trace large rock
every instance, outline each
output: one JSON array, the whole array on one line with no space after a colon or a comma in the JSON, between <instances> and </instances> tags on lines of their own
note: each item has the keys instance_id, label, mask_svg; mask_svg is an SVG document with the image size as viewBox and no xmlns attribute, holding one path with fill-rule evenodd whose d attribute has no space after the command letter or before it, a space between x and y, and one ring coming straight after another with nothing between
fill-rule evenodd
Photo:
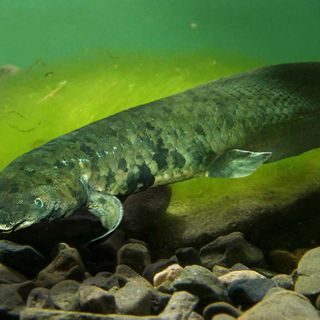
<instances>
[{"instance_id":1,"label":"large rock","mask_svg":"<svg viewBox=\"0 0 320 320\"><path fill-rule=\"evenodd\" d=\"M221 235L228 234L234 231L242 231L261 246L277 249L284 244L293 248L307 246L314 241L320 242L320 235L317 227L320 222L318 211L320 204L320 149L316 149L299 156L264 165L255 174L242 179L214 179L202 178L186 181L172 186L172 198L166 214L162 216L154 231L149 237L148 243L162 251L172 252L179 247L202 245ZM301 224L301 220L307 223Z\"/></svg>"},{"instance_id":2,"label":"large rock","mask_svg":"<svg viewBox=\"0 0 320 320\"><path fill-rule=\"evenodd\" d=\"M294 292L283 289L275 288L271 289L264 299L248 310L239 317L238 320L271 320L269 319L286 320L288 319L293 320L300 320L304 319L313 320L319 320L318 312L312 305L308 299L301 295Z\"/></svg>"},{"instance_id":3,"label":"large rock","mask_svg":"<svg viewBox=\"0 0 320 320\"><path fill-rule=\"evenodd\" d=\"M309 297L312 297L320 293L320 247L318 247L313 249L306 252L301 259L298 265L297 274L298 274L298 278L295 284L295 291Z\"/></svg>"},{"instance_id":4,"label":"large rock","mask_svg":"<svg viewBox=\"0 0 320 320\"><path fill-rule=\"evenodd\" d=\"M144 191L131 195L125 200L124 205L125 213L121 226L125 231L128 236L139 238L147 234L157 225L160 218L165 212L169 204L171 196L171 190L169 186L159 186L157 187L148 189Z\"/></svg>"}]
</instances>

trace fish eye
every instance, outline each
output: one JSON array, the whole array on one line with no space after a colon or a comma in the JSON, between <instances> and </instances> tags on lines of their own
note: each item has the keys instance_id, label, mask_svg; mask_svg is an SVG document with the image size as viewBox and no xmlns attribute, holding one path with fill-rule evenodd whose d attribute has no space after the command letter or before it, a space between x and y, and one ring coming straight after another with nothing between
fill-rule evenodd
<instances>
[{"instance_id":1,"label":"fish eye","mask_svg":"<svg viewBox=\"0 0 320 320\"><path fill-rule=\"evenodd\" d=\"M36 198L34 201L35 206L38 210L39 209L43 208L44 205L42 200L40 198Z\"/></svg>"}]
</instances>

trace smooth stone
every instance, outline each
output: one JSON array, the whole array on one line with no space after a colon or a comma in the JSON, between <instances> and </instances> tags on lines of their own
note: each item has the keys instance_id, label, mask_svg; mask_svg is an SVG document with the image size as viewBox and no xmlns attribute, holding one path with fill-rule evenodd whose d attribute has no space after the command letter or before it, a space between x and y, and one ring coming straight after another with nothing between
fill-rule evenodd
<instances>
[{"instance_id":1,"label":"smooth stone","mask_svg":"<svg viewBox=\"0 0 320 320\"><path fill-rule=\"evenodd\" d=\"M169 294L164 293L157 290L150 290L151 306L151 314L158 314L163 311L171 297L171 295Z\"/></svg>"},{"instance_id":2,"label":"smooth stone","mask_svg":"<svg viewBox=\"0 0 320 320\"><path fill-rule=\"evenodd\" d=\"M231 269L218 265L214 265L212 269L213 274L218 277L219 277L228 273L232 270Z\"/></svg>"},{"instance_id":3,"label":"smooth stone","mask_svg":"<svg viewBox=\"0 0 320 320\"><path fill-rule=\"evenodd\" d=\"M226 267L230 267L236 263L242 263L248 266L262 264L264 260L263 254L261 250L245 240L244 235L240 232L234 232L225 236L221 236L204 246L200 250L200 256L202 265L210 269L216 264L221 265Z\"/></svg>"},{"instance_id":4,"label":"smooth stone","mask_svg":"<svg viewBox=\"0 0 320 320\"><path fill-rule=\"evenodd\" d=\"M319 320L319 316L317 311L306 297L295 292L279 288L272 288L268 293L263 300L259 302L251 308L244 312L237 320L267 320L271 319L284 320L290 319L291 320L302 320L306 319L311 320Z\"/></svg>"},{"instance_id":5,"label":"smooth stone","mask_svg":"<svg viewBox=\"0 0 320 320\"><path fill-rule=\"evenodd\" d=\"M291 274L293 270L297 269L298 261L298 257L296 256L292 253L286 250L273 250L269 255L269 260L272 268L275 272L283 274Z\"/></svg>"},{"instance_id":6,"label":"smooth stone","mask_svg":"<svg viewBox=\"0 0 320 320\"><path fill-rule=\"evenodd\" d=\"M139 243L129 243L124 245L120 248L120 249L117 254L117 258L118 264L124 264L130 267L134 270L139 274L142 274L147 265L151 264L151 259L149 251L145 246Z\"/></svg>"},{"instance_id":7,"label":"smooth stone","mask_svg":"<svg viewBox=\"0 0 320 320\"><path fill-rule=\"evenodd\" d=\"M67 244L61 243L58 246L58 252L56 256L50 264L45 268L39 272L37 279L37 287L43 287L50 288L56 284L62 281L67 280L71 280L82 281L84 277L85 269L82 260L78 251L74 248L69 247Z\"/></svg>"},{"instance_id":8,"label":"smooth stone","mask_svg":"<svg viewBox=\"0 0 320 320\"><path fill-rule=\"evenodd\" d=\"M153 314L158 314L157 313L161 312L167 303L171 296L165 293L163 293L157 290L144 278L138 274L133 270L129 267L125 265L118 265L116 269L116 273L114 274L119 280L120 285L123 286L130 281L134 281L138 283L140 287L144 287L145 289L149 291L150 295L151 303L151 309ZM118 290L116 290L114 294L116 294Z\"/></svg>"},{"instance_id":9,"label":"smooth stone","mask_svg":"<svg viewBox=\"0 0 320 320\"><path fill-rule=\"evenodd\" d=\"M201 315L194 311L192 311L188 318L188 320L204 320L204 319Z\"/></svg>"},{"instance_id":10,"label":"smooth stone","mask_svg":"<svg viewBox=\"0 0 320 320\"><path fill-rule=\"evenodd\" d=\"M157 186L159 187L152 188L130 195L124 202L124 209L126 213L120 226L125 232L127 236L140 238L149 234L151 229L152 229L157 225L160 218L165 212L170 202L171 194L171 190L170 186Z\"/></svg>"},{"instance_id":11,"label":"smooth stone","mask_svg":"<svg viewBox=\"0 0 320 320\"><path fill-rule=\"evenodd\" d=\"M102 313L106 314L111 313L115 313L116 309L115 299L114 295L113 295L106 291L98 287L91 285L81 285L80 290L79 288L80 306L82 311L96 313Z\"/></svg>"},{"instance_id":12,"label":"smooth stone","mask_svg":"<svg viewBox=\"0 0 320 320\"><path fill-rule=\"evenodd\" d=\"M182 319L191 319L189 318L191 314L195 309L199 301L198 297L185 291L178 291L180 292L175 292L170 299L167 305L160 315L159 314L160 318L169 319L175 319L178 315Z\"/></svg>"},{"instance_id":13,"label":"smooth stone","mask_svg":"<svg viewBox=\"0 0 320 320\"><path fill-rule=\"evenodd\" d=\"M30 308L31 308L54 309L55 307L51 298L49 289L45 288L37 287L39 288L34 288L29 294L29 295L27 299L26 306Z\"/></svg>"},{"instance_id":14,"label":"smooth stone","mask_svg":"<svg viewBox=\"0 0 320 320\"><path fill-rule=\"evenodd\" d=\"M116 292L115 296L116 306L119 313L124 314L138 315L140 316L147 315L151 313L151 296L150 291L144 286L140 286L142 284L136 281L132 280L125 284L125 286L121 288Z\"/></svg>"},{"instance_id":15,"label":"smooth stone","mask_svg":"<svg viewBox=\"0 0 320 320\"><path fill-rule=\"evenodd\" d=\"M206 306L203 311L203 315L205 319L206 320L211 320L213 316L220 314L227 314L231 316L236 318L240 316L242 312L230 304L226 302L215 302Z\"/></svg>"},{"instance_id":16,"label":"smooth stone","mask_svg":"<svg viewBox=\"0 0 320 320\"><path fill-rule=\"evenodd\" d=\"M231 300L237 305L246 306L250 306L262 300L268 291L275 286L274 282L272 280L265 278L259 278L257 279L246 279L233 282L228 286L228 293Z\"/></svg>"},{"instance_id":17,"label":"smooth stone","mask_svg":"<svg viewBox=\"0 0 320 320\"><path fill-rule=\"evenodd\" d=\"M180 248L175 251L175 254L178 260L178 263L183 267L187 266L188 265L195 265L193 264L199 265L201 264L199 252L193 247L183 247L185 248Z\"/></svg>"},{"instance_id":18,"label":"smooth stone","mask_svg":"<svg viewBox=\"0 0 320 320\"><path fill-rule=\"evenodd\" d=\"M317 247L306 252L302 257L298 264L297 273L298 277L295 286L295 291L306 296L310 297L314 297L320 293L320 247Z\"/></svg>"},{"instance_id":19,"label":"smooth stone","mask_svg":"<svg viewBox=\"0 0 320 320\"><path fill-rule=\"evenodd\" d=\"M255 271L251 270L240 270L236 271L232 271L226 274L219 277L217 278L225 285L229 285L235 282L244 280L261 279L265 279L266 277Z\"/></svg>"},{"instance_id":20,"label":"smooth stone","mask_svg":"<svg viewBox=\"0 0 320 320\"><path fill-rule=\"evenodd\" d=\"M230 269L230 271L235 271L246 270L250 270L250 268L249 268L245 265L241 263L237 263L233 265Z\"/></svg>"},{"instance_id":21,"label":"smooth stone","mask_svg":"<svg viewBox=\"0 0 320 320\"><path fill-rule=\"evenodd\" d=\"M122 286L126 284L128 282L132 280L138 281L140 284L148 288L152 288L153 290L153 286L144 278L127 265L117 265L116 270L114 274L117 278L119 281L120 286Z\"/></svg>"},{"instance_id":22,"label":"smooth stone","mask_svg":"<svg viewBox=\"0 0 320 320\"><path fill-rule=\"evenodd\" d=\"M155 262L148 265L145 269L142 275L145 278L151 283L153 283L154 276L158 273L162 271L171 265L177 263L177 258L174 256L169 259L160 259Z\"/></svg>"},{"instance_id":23,"label":"smooth stone","mask_svg":"<svg viewBox=\"0 0 320 320\"><path fill-rule=\"evenodd\" d=\"M187 291L192 294L198 296L201 301L204 302L208 300L212 302L222 300L228 300L228 294L225 287L215 275L207 269L201 266L195 265L191 266L186 266L178 277L173 281L171 285L174 291Z\"/></svg>"},{"instance_id":24,"label":"smooth stone","mask_svg":"<svg viewBox=\"0 0 320 320\"><path fill-rule=\"evenodd\" d=\"M23 308L25 303L24 300L19 292L19 288L17 285L13 284L0 284L0 311L1 309L3 314L7 314L11 312L20 311L21 308Z\"/></svg>"},{"instance_id":25,"label":"smooth stone","mask_svg":"<svg viewBox=\"0 0 320 320\"><path fill-rule=\"evenodd\" d=\"M60 282L53 286L50 290L50 297L56 308L61 309L67 311L75 310L79 310L79 291L80 283L76 281L72 280L65 280Z\"/></svg>"},{"instance_id":26,"label":"smooth stone","mask_svg":"<svg viewBox=\"0 0 320 320\"><path fill-rule=\"evenodd\" d=\"M180 275L183 270L183 268L178 264L172 264L162 271L158 273L154 276L153 283L153 284L156 288L160 288L158 287L163 286L164 283L168 282L169 287L173 281Z\"/></svg>"},{"instance_id":27,"label":"smooth stone","mask_svg":"<svg viewBox=\"0 0 320 320\"><path fill-rule=\"evenodd\" d=\"M24 303L27 299L28 295L35 285L33 281L27 281L22 283L8 284L0 284L0 319L6 319L5 317L9 317L8 319L12 319L10 317L15 317L19 312Z\"/></svg>"},{"instance_id":28,"label":"smooth stone","mask_svg":"<svg viewBox=\"0 0 320 320\"><path fill-rule=\"evenodd\" d=\"M137 319L146 320L163 320L156 316L137 317L133 315L125 315L109 314L107 315L90 313L69 311L55 310L43 309L29 308L25 308L20 315L20 320L42 320L46 319L55 320L139 320Z\"/></svg>"},{"instance_id":29,"label":"smooth stone","mask_svg":"<svg viewBox=\"0 0 320 320\"><path fill-rule=\"evenodd\" d=\"M315 302L315 306L319 311L320 309L320 295L319 295L316 300Z\"/></svg>"},{"instance_id":30,"label":"smooth stone","mask_svg":"<svg viewBox=\"0 0 320 320\"><path fill-rule=\"evenodd\" d=\"M12 269L1 263L0 264L0 284L10 284L19 283L27 281L27 279L25 276L18 272Z\"/></svg>"},{"instance_id":31,"label":"smooth stone","mask_svg":"<svg viewBox=\"0 0 320 320\"><path fill-rule=\"evenodd\" d=\"M222 313L220 314L216 314L218 315L213 316L211 320L233 320L237 319L228 314L224 314Z\"/></svg>"},{"instance_id":32,"label":"smooth stone","mask_svg":"<svg viewBox=\"0 0 320 320\"><path fill-rule=\"evenodd\" d=\"M6 240L0 240L0 262L29 277L33 277L44 266L45 260L43 256L37 251L32 247L28 245L22 245Z\"/></svg>"},{"instance_id":33,"label":"smooth stone","mask_svg":"<svg viewBox=\"0 0 320 320\"><path fill-rule=\"evenodd\" d=\"M293 278L291 275L283 274L279 274L275 276L271 279L275 284L275 285L284 289L291 290L293 290L294 286L294 283Z\"/></svg>"},{"instance_id":34,"label":"smooth stone","mask_svg":"<svg viewBox=\"0 0 320 320\"><path fill-rule=\"evenodd\" d=\"M97 274L93 277L89 277L83 281L83 284L86 285L91 285L96 286L100 288L105 290L109 290L115 287L120 288L119 281L116 276L104 273L105 272L102 272Z\"/></svg>"}]
</instances>

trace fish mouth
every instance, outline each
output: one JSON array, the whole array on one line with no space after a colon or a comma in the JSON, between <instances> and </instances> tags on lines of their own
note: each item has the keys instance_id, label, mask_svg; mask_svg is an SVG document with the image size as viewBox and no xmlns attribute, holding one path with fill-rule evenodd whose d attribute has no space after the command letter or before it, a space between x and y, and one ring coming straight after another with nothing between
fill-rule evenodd
<instances>
[{"instance_id":1,"label":"fish mouth","mask_svg":"<svg viewBox=\"0 0 320 320\"><path fill-rule=\"evenodd\" d=\"M3 233L10 233L16 231L16 230L24 228L31 224L30 222L29 222L25 219L22 220L15 223L13 223L9 221L7 224L3 223L2 224L0 223L0 232ZM1 209L0 210L0 221L2 217L7 217L9 216L7 212Z\"/></svg>"}]
</instances>

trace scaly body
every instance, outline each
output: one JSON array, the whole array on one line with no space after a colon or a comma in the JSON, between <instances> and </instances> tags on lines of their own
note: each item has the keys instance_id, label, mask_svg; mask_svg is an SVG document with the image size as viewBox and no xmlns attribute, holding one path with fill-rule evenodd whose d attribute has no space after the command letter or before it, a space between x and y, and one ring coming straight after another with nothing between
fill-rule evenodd
<instances>
[{"instance_id":1,"label":"scaly body","mask_svg":"<svg viewBox=\"0 0 320 320\"><path fill-rule=\"evenodd\" d=\"M251 174L265 161L272 161L297 154L320 145L320 62L274 66L211 82L185 92L134 108L96 122L58 138L16 159L0 174L0 230L10 230L24 227L44 219L53 220L70 214L76 209L85 205L100 218L105 227L112 230L120 223L123 208L117 197L155 186L192 178L198 176L221 177L239 177Z\"/></svg>"}]
</instances>

